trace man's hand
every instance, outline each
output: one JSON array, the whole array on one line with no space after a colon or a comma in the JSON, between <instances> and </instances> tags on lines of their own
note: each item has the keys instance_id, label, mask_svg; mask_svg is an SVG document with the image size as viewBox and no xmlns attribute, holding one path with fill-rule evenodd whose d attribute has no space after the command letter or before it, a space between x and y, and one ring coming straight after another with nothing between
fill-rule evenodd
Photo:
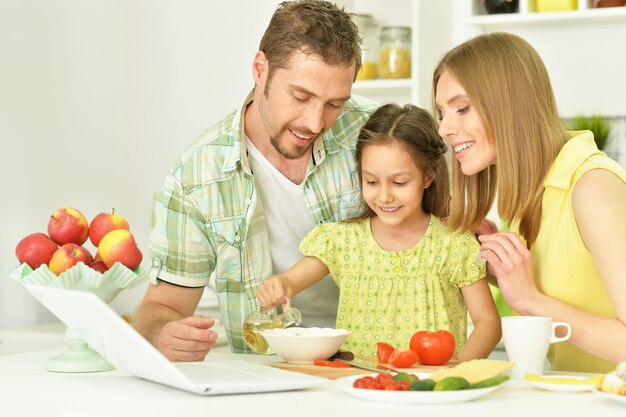
<instances>
[{"instance_id":1,"label":"man's hand","mask_svg":"<svg viewBox=\"0 0 626 417\"><path fill-rule=\"evenodd\" d=\"M215 323L213 319L197 316L193 316L179 320L166 323L163 327L156 341L156 346L159 351L171 361L191 362L192 361L202 361L214 345L217 339L217 334L214 330L209 330Z\"/></svg>"}]
</instances>

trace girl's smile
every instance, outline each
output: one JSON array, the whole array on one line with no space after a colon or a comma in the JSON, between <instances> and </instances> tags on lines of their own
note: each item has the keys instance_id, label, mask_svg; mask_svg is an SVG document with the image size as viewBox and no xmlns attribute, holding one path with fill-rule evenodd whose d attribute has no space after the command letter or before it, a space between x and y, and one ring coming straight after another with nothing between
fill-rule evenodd
<instances>
[{"instance_id":1,"label":"girl's smile","mask_svg":"<svg viewBox=\"0 0 626 417\"><path fill-rule=\"evenodd\" d=\"M380 209L384 212L390 213L394 213L398 211L399 209L399 207L385 207L379 206Z\"/></svg>"}]
</instances>

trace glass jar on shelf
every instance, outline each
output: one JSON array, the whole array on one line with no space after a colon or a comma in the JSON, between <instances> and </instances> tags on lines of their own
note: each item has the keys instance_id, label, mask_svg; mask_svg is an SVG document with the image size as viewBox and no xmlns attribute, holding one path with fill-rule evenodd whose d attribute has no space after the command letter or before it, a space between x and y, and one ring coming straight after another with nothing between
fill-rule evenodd
<instances>
[{"instance_id":1,"label":"glass jar on shelf","mask_svg":"<svg viewBox=\"0 0 626 417\"><path fill-rule=\"evenodd\" d=\"M360 36L362 37L361 56L362 66L357 75L357 80L369 80L377 78L378 74L378 27L372 15L370 14L353 14L353 20L359 30Z\"/></svg>"},{"instance_id":2,"label":"glass jar on shelf","mask_svg":"<svg viewBox=\"0 0 626 417\"><path fill-rule=\"evenodd\" d=\"M380 39L379 67L379 74L380 78L388 79L407 78L411 78L411 28L400 26L387 26L382 28Z\"/></svg>"},{"instance_id":3,"label":"glass jar on shelf","mask_svg":"<svg viewBox=\"0 0 626 417\"><path fill-rule=\"evenodd\" d=\"M488 13L490 14L513 13L517 13L519 0L482 0Z\"/></svg>"}]
</instances>

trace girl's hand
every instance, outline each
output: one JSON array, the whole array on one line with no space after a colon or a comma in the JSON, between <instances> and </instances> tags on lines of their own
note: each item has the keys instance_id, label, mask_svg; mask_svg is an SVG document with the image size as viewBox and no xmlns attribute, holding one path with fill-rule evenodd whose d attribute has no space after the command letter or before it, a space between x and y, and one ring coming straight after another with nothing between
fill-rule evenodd
<instances>
[{"instance_id":1,"label":"girl's hand","mask_svg":"<svg viewBox=\"0 0 626 417\"><path fill-rule=\"evenodd\" d=\"M513 309L525 315L525 306L540 295L534 280L531 254L517 234L508 232L497 233L480 235L478 239L481 243L480 256L487 261L488 272L497 278L498 286L507 304Z\"/></svg>"},{"instance_id":2,"label":"girl's hand","mask_svg":"<svg viewBox=\"0 0 626 417\"><path fill-rule=\"evenodd\" d=\"M279 304L285 304L286 300L285 296L290 296L292 291L288 282L285 278L279 275L271 276L262 281L257 291L256 295L264 308L272 308Z\"/></svg>"}]
</instances>

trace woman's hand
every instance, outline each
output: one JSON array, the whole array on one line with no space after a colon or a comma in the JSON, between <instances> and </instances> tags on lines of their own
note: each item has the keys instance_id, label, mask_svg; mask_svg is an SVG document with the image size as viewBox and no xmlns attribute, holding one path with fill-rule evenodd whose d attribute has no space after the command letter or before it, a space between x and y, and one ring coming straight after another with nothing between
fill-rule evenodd
<instances>
[{"instance_id":1,"label":"woman's hand","mask_svg":"<svg viewBox=\"0 0 626 417\"><path fill-rule=\"evenodd\" d=\"M507 304L516 311L526 315L525 305L541 295L534 282L531 254L517 234L509 232L500 232L489 234L482 234L477 238L481 243L480 256L487 261L488 272L497 278L498 286Z\"/></svg>"},{"instance_id":2,"label":"woman's hand","mask_svg":"<svg viewBox=\"0 0 626 417\"><path fill-rule=\"evenodd\" d=\"M287 279L279 275L271 276L262 281L257 291L256 295L264 308L272 308L277 305L286 303L286 296L291 296L292 292L291 287Z\"/></svg>"},{"instance_id":3,"label":"woman's hand","mask_svg":"<svg viewBox=\"0 0 626 417\"><path fill-rule=\"evenodd\" d=\"M491 234L499 232L498 231L498 229L496 225L493 221L486 219L485 218L474 232L477 237L483 235Z\"/></svg>"}]
</instances>

